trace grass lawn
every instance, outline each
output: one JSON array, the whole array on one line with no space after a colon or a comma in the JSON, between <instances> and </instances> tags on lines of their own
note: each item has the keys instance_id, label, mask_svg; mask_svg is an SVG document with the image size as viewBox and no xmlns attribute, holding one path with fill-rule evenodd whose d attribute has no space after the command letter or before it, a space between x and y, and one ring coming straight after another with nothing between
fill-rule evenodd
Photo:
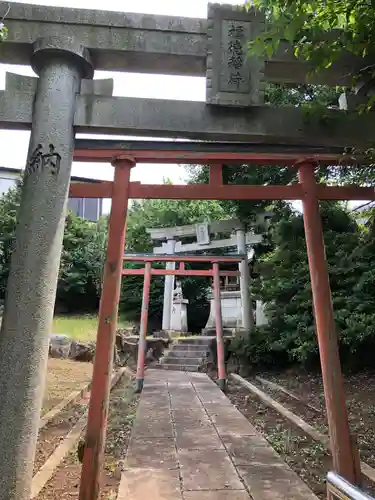
<instances>
[{"instance_id":1,"label":"grass lawn","mask_svg":"<svg viewBox=\"0 0 375 500\"><path fill-rule=\"evenodd\" d=\"M96 339L98 320L98 315L88 315L72 316L68 315L66 316L55 316L53 324L53 333L60 334L65 334L78 341L85 342ZM131 327L131 325L119 317L118 328L124 328Z\"/></svg>"}]
</instances>

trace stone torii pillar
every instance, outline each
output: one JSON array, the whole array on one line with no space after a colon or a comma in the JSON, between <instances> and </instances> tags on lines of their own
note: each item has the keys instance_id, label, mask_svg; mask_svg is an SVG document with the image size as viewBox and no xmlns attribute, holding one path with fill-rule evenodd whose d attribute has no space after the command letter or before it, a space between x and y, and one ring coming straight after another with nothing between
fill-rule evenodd
<instances>
[{"instance_id":1,"label":"stone torii pillar","mask_svg":"<svg viewBox=\"0 0 375 500\"><path fill-rule=\"evenodd\" d=\"M254 324L253 310L251 297L250 290L250 280L246 244L246 235L244 229L236 229L237 241L237 249L238 253L246 255L245 259L239 263L240 279L240 285L242 308L241 307L242 315L242 327L248 332L253 328Z\"/></svg>"},{"instance_id":2,"label":"stone torii pillar","mask_svg":"<svg viewBox=\"0 0 375 500\"><path fill-rule=\"evenodd\" d=\"M173 304L173 300L174 282L175 280L173 275L166 275L164 283L164 292L163 311L162 326L162 330L167 331L171 330L171 317ZM168 239L166 246L165 244L167 254L173 255L175 252L176 241L173 239ZM166 270L175 270L175 262L166 262Z\"/></svg>"},{"instance_id":3,"label":"stone torii pillar","mask_svg":"<svg viewBox=\"0 0 375 500\"><path fill-rule=\"evenodd\" d=\"M31 136L16 234L16 244L12 257L7 289L5 307L0 337L0 500L29 500L40 414L44 390L49 341L52 324L70 178L74 145L74 132L73 125L76 97L79 92L82 78L92 78L93 70L87 50L71 37L49 37L36 40L33 47L32 67L39 76L34 102Z\"/></svg>"}]
</instances>

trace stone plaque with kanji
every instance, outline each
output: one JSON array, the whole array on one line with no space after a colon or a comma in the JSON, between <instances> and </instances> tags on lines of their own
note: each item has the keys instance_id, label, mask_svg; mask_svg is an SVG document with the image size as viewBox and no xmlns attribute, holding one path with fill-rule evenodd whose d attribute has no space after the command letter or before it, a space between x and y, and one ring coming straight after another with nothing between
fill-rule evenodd
<instances>
[{"instance_id":1,"label":"stone plaque with kanji","mask_svg":"<svg viewBox=\"0 0 375 500\"><path fill-rule=\"evenodd\" d=\"M248 45L250 40L255 39L264 28L264 17L254 9L247 11L241 7L225 6L217 4L209 4L207 37L208 41L207 59L206 96L206 101L211 104L242 107L254 105L259 105L263 104L264 88L263 76L264 72L264 60L249 55Z\"/></svg>"}]
</instances>

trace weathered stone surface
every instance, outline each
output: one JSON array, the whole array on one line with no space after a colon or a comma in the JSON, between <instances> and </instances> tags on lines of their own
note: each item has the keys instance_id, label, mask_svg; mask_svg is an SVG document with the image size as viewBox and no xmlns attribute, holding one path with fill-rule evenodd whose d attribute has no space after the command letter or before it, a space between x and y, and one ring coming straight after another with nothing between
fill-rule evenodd
<instances>
[{"instance_id":1,"label":"weathered stone surface","mask_svg":"<svg viewBox=\"0 0 375 500\"><path fill-rule=\"evenodd\" d=\"M124 468L128 469L133 468L158 469L177 470L177 460L174 438L161 438L139 439L133 432L133 437L132 437L124 464ZM149 453L151 449L153 453Z\"/></svg>"},{"instance_id":2,"label":"weathered stone surface","mask_svg":"<svg viewBox=\"0 0 375 500\"><path fill-rule=\"evenodd\" d=\"M203 408L192 408L194 409L186 408L176 409L172 410L172 417L174 422L178 425L184 427L185 424L192 425L203 423L210 423L209 419L206 413Z\"/></svg>"},{"instance_id":3,"label":"weathered stone surface","mask_svg":"<svg viewBox=\"0 0 375 500\"><path fill-rule=\"evenodd\" d=\"M208 413L220 436L228 434L236 435L240 433L244 436L250 435L251 436L258 434L254 426L241 414L232 406L220 405L208 403L204 405L210 407L205 409ZM213 407L213 410L209 409Z\"/></svg>"},{"instance_id":4,"label":"weathered stone surface","mask_svg":"<svg viewBox=\"0 0 375 500\"><path fill-rule=\"evenodd\" d=\"M271 448L266 440L258 435L252 436L246 436L239 433L237 435L231 434L222 435L221 437L228 451L230 457L236 466L242 465L251 466L254 464L264 464L271 465L273 464L280 465L280 456Z\"/></svg>"},{"instance_id":5,"label":"weathered stone surface","mask_svg":"<svg viewBox=\"0 0 375 500\"><path fill-rule=\"evenodd\" d=\"M121 12L112 12L19 4L11 2L12 7L6 17L6 23L9 30L8 40L0 45L0 61L4 63L29 64L30 45L37 37L54 35L67 36L74 36L90 49L97 70L116 70L168 74L186 74L203 77L206 73L207 36L209 31L209 21L205 20L142 14L128 14ZM303 61L296 61L289 43L283 42L275 56L265 62L265 76L267 80L288 83L304 83L312 69L311 65ZM332 67L319 73L317 81L333 85L351 85L353 72L366 66L369 62L344 53ZM5 2L0 8L0 15L5 15L8 6Z\"/></svg>"},{"instance_id":6,"label":"weathered stone surface","mask_svg":"<svg viewBox=\"0 0 375 500\"><path fill-rule=\"evenodd\" d=\"M138 419L134 425L134 435L139 437L146 438L146 437L153 438L157 438L161 437L168 438L173 438L173 431L171 422L168 420L155 421L153 417L149 419L146 419L139 421Z\"/></svg>"},{"instance_id":7,"label":"weathered stone surface","mask_svg":"<svg viewBox=\"0 0 375 500\"><path fill-rule=\"evenodd\" d=\"M80 95L97 95L112 96L113 92L114 83L113 79L107 78L109 79L98 79L94 80L88 79L83 79L81 84L81 88Z\"/></svg>"},{"instance_id":8,"label":"weathered stone surface","mask_svg":"<svg viewBox=\"0 0 375 500\"><path fill-rule=\"evenodd\" d=\"M74 142L75 97L79 91L81 78L87 69L87 61L84 56L85 50L79 55L69 53L73 40L55 40L55 49L52 40L45 41L46 54L41 54L43 43L35 43L37 70L42 66L35 96L28 92L24 95L31 96L34 107L32 117L33 123L23 185L22 204L19 212L15 247L12 257L0 337L0 382L2 403L0 407L0 456L8 458L0 461L0 500L29 500L31 481L45 381L45 371L48 354L50 329L52 323L70 180ZM33 53L31 46L27 46L30 57Z\"/></svg>"},{"instance_id":9,"label":"weathered stone surface","mask_svg":"<svg viewBox=\"0 0 375 500\"><path fill-rule=\"evenodd\" d=\"M37 86L38 81L37 77L28 76L16 74L14 73L6 72L5 77L5 89L7 90L19 92L28 92L35 93Z\"/></svg>"},{"instance_id":10,"label":"weathered stone surface","mask_svg":"<svg viewBox=\"0 0 375 500\"><path fill-rule=\"evenodd\" d=\"M183 482L183 490L238 490L245 489L237 474L236 470L224 450L180 450L178 453L178 458L181 465L181 471Z\"/></svg>"},{"instance_id":11,"label":"weathered stone surface","mask_svg":"<svg viewBox=\"0 0 375 500\"><path fill-rule=\"evenodd\" d=\"M32 109L34 97L34 93L30 92L7 90L9 91L0 91L0 126L4 129L9 129L28 130L31 128L32 116Z\"/></svg>"},{"instance_id":12,"label":"weathered stone surface","mask_svg":"<svg viewBox=\"0 0 375 500\"><path fill-rule=\"evenodd\" d=\"M206 390L208 389L203 389L201 390L197 389L197 393L200 400L203 404L204 406L206 403L211 404L209 403L214 404L220 406L227 406L231 407L231 404L229 400L225 395L225 394L220 391L217 391L212 389Z\"/></svg>"},{"instance_id":13,"label":"weathered stone surface","mask_svg":"<svg viewBox=\"0 0 375 500\"><path fill-rule=\"evenodd\" d=\"M195 394L191 391L182 389L180 394L174 392L170 394L171 402L171 409L187 408L185 409L193 408L191 409L197 408L201 408L201 404L199 400Z\"/></svg>"},{"instance_id":14,"label":"weathered stone surface","mask_svg":"<svg viewBox=\"0 0 375 500\"><path fill-rule=\"evenodd\" d=\"M246 491L235 491L231 490L225 491L220 491L216 490L214 491L185 491L184 496L185 500L251 500L250 497Z\"/></svg>"},{"instance_id":15,"label":"weathered stone surface","mask_svg":"<svg viewBox=\"0 0 375 500\"><path fill-rule=\"evenodd\" d=\"M92 362L95 356L95 351L96 345L93 341L86 344L78 342L72 342L71 349L69 355L70 359L77 361L86 362Z\"/></svg>"},{"instance_id":16,"label":"weathered stone surface","mask_svg":"<svg viewBox=\"0 0 375 500\"><path fill-rule=\"evenodd\" d=\"M206 45L205 20L142 14L126 14L122 12L109 12L97 10L69 9L18 4L14 3L7 17L7 25L9 32L6 47L0 47L0 62L15 62L19 64L29 64L28 44L32 43L36 38L56 35L74 37L90 50L94 60L96 69L111 70L138 71L152 73L162 72L161 63L166 74L177 74L200 75L204 73Z\"/></svg>"},{"instance_id":17,"label":"weathered stone surface","mask_svg":"<svg viewBox=\"0 0 375 500\"><path fill-rule=\"evenodd\" d=\"M91 55L86 46L78 36L68 36L54 32L48 35L41 36L40 32L33 40L33 50L31 60L31 65L34 71L38 74L44 68L46 63L51 59L51 53L68 55L71 63L74 62L79 71L81 78L93 78L94 74L94 67L91 59Z\"/></svg>"},{"instance_id":18,"label":"weathered stone surface","mask_svg":"<svg viewBox=\"0 0 375 500\"><path fill-rule=\"evenodd\" d=\"M49 357L56 358L63 358L68 359L70 352L72 343L72 339L69 336L60 334L53 334L50 336L49 351Z\"/></svg>"},{"instance_id":19,"label":"weathered stone surface","mask_svg":"<svg viewBox=\"0 0 375 500\"><path fill-rule=\"evenodd\" d=\"M160 331L154 332L153 335L154 338L159 338L169 340L171 343L173 339L172 336L169 331L161 330Z\"/></svg>"},{"instance_id":20,"label":"weathered stone surface","mask_svg":"<svg viewBox=\"0 0 375 500\"><path fill-rule=\"evenodd\" d=\"M116 335L116 345L122 365L130 360L135 364L137 361L139 336L128 335L120 331L118 331ZM170 339L158 338L154 339L152 338L147 340L146 351L146 363L149 365L158 361L163 355L164 351L172 341Z\"/></svg>"},{"instance_id":21,"label":"weathered stone surface","mask_svg":"<svg viewBox=\"0 0 375 500\"><path fill-rule=\"evenodd\" d=\"M336 110L326 110L327 122L324 126L319 119L309 119L303 109L290 107L275 108L268 106L256 106L240 109L229 107L213 107L200 102L172 101L157 99L141 99L121 97L108 98L93 96L78 96L77 109L75 121L77 131L85 133L123 134L139 136L167 137L176 137L200 140L231 141L238 141L264 143L274 143L323 146L340 146L345 147L369 144L373 144L373 138L370 130L374 125L375 113L371 112L359 116L355 113L350 114Z\"/></svg>"},{"instance_id":22,"label":"weathered stone surface","mask_svg":"<svg viewBox=\"0 0 375 500\"><path fill-rule=\"evenodd\" d=\"M232 106L246 106L263 104L264 98L264 61L257 57L249 56L248 51L248 41L255 39L264 29L264 16L252 7L249 12L238 6L224 6L217 4L210 4L208 11L207 44L206 100L209 104Z\"/></svg>"},{"instance_id":23,"label":"weathered stone surface","mask_svg":"<svg viewBox=\"0 0 375 500\"><path fill-rule=\"evenodd\" d=\"M214 450L223 449L223 445L214 428L210 422L198 422L194 421L189 424L179 425L176 432L176 442L178 450Z\"/></svg>"},{"instance_id":24,"label":"weathered stone surface","mask_svg":"<svg viewBox=\"0 0 375 500\"><path fill-rule=\"evenodd\" d=\"M89 95L79 95L77 99L77 109L75 117L76 133L96 133L162 137L167 136L202 140L255 142L262 144L275 143L311 146L345 147L373 147L373 138L371 132L375 122L374 112L366 113L360 116L356 113L346 113L336 110L327 110L328 124L323 125L317 120L308 120L304 111L298 108L276 108L257 106L247 109L219 108L214 109L204 103L153 99L140 99L121 97L105 97ZM11 91L0 91L0 126L5 129L30 129L32 116L33 93L29 92Z\"/></svg>"},{"instance_id":25,"label":"weathered stone surface","mask_svg":"<svg viewBox=\"0 0 375 500\"><path fill-rule=\"evenodd\" d=\"M247 435L246 419L232 406L228 407L218 406L214 403L204 403L198 402L192 407L186 402L192 397L193 391L201 387L210 388L213 394L220 393L220 389L204 374L191 374L179 372L167 372L150 369L146 371L145 388L141 397L126 459L124 463L118 500L142 500L149 498L160 500L175 500L183 498L187 500L242 500L285 499L302 500L301 492L309 500L317 500L308 488L281 459L262 436L257 433L253 435ZM221 436L226 448L212 449L214 436L219 440L215 442L222 446L213 425L207 416L207 412L214 418L226 419L229 431ZM146 427L148 431L173 422L174 432L173 437L140 436ZM167 394L175 399L175 409L166 406ZM270 466L271 474L265 475L265 470L259 466ZM242 479L254 496L250 496ZM176 481L181 474L182 482ZM290 479L289 490L285 489ZM181 395L178 399L179 383ZM235 425L231 426L231 420L235 421ZM252 472L259 469L259 474Z\"/></svg>"},{"instance_id":26,"label":"weathered stone surface","mask_svg":"<svg viewBox=\"0 0 375 500\"><path fill-rule=\"evenodd\" d=\"M249 490L253 500L317 500L317 498L311 491L291 469L286 464L282 465L276 465L266 464L262 465L252 464L251 467L246 467L240 466L238 470Z\"/></svg>"},{"instance_id":27,"label":"weathered stone surface","mask_svg":"<svg viewBox=\"0 0 375 500\"><path fill-rule=\"evenodd\" d=\"M178 471L165 470L161 469L155 469L135 468L124 471L122 475L117 500L142 500L146 499L159 500L177 500L182 499L180 488L180 483Z\"/></svg>"}]
</instances>

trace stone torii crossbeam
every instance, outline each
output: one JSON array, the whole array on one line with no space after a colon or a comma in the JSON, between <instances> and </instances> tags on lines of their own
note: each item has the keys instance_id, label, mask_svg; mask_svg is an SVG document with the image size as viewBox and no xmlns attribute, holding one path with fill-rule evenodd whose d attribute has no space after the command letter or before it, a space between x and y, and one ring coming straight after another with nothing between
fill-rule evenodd
<instances>
[{"instance_id":1,"label":"stone torii crossbeam","mask_svg":"<svg viewBox=\"0 0 375 500\"><path fill-rule=\"evenodd\" d=\"M153 241L163 241L162 246L154 247L153 251L155 255L175 254L202 251L207 251L232 247L237 247L238 254L246 254L246 246L260 243L262 239L262 234L246 233L243 223L237 219L231 219L173 227L156 229L146 229ZM250 292L250 281L247 257L239 263L241 299L241 327L246 331L250 331L253 326L253 313ZM174 285L174 276L166 276L164 287L163 315L162 328L167 331L171 329L171 321L172 301ZM236 232L230 238L210 240L210 235L217 233L227 233ZM266 213L257 217L256 225L264 225L266 219L271 217L272 213ZM179 238L197 236L197 243L182 244ZM175 264L169 261L166 265L166 269L174 269Z\"/></svg>"},{"instance_id":2,"label":"stone torii crossbeam","mask_svg":"<svg viewBox=\"0 0 375 500\"><path fill-rule=\"evenodd\" d=\"M336 110L327 110L327 116L331 124L328 135L319 121L309 121L302 109L294 108L273 108L262 105L264 82L303 83L309 81L332 85L351 85L351 77L369 62L344 53L332 67L310 78L311 65L305 61L296 59L289 45L284 41L275 56L264 61L246 55L243 48L234 55L244 64L233 72L230 66L231 59L229 33L232 25L240 46L263 29L263 20L256 11L245 12L236 8L214 4L209 6L207 20L199 19L37 6L12 3L5 22L9 31L8 39L0 45L0 63L29 65L34 43L37 38L54 40L49 50L53 50L54 44L64 51L62 40L73 39L88 51L94 69L175 75L206 76L206 103L120 97L112 97L109 87L103 92L99 88L89 92L84 88L77 94L73 121L76 132L89 133L121 134L215 140L231 140L251 142L330 145L363 147L372 144L372 131L375 120L372 112L359 118L354 112L350 118ZM0 91L0 127L13 129L27 129L31 128L35 85L31 84L29 77L9 78L5 91ZM3 4L4 15L8 4Z\"/></svg>"}]
</instances>

